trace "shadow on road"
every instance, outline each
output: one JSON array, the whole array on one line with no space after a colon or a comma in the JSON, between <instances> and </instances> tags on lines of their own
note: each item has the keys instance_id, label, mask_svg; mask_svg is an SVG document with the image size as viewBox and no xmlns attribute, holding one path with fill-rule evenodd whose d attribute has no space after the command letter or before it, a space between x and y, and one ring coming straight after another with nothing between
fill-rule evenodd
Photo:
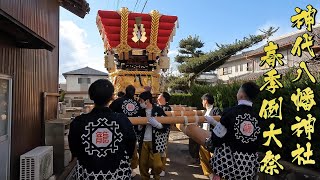
<instances>
[{"instance_id":1,"label":"shadow on road","mask_svg":"<svg viewBox=\"0 0 320 180\"><path fill-rule=\"evenodd\" d=\"M165 177L160 178L166 180L179 180L202 179L208 179L207 177L203 175L200 165L198 163L194 163L194 159L189 155L188 144L188 138L187 138L180 132L176 132L172 131L170 135L170 139L168 147L167 163L166 168L166 173ZM134 178L134 180L138 180L142 178L140 178L138 167L135 171L139 174Z\"/></svg>"}]
</instances>

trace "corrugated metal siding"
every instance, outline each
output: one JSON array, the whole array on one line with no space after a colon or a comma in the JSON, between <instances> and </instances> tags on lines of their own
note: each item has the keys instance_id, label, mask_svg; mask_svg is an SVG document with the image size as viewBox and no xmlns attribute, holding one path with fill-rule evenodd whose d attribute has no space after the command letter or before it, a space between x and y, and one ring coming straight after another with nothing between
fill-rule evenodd
<instances>
[{"instance_id":1,"label":"corrugated metal siding","mask_svg":"<svg viewBox=\"0 0 320 180\"><path fill-rule=\"evenodd\" d=\"M40 145L41 145L41 129L42 107L42 92L58 93L58 79L59 63L58 59L59 31L59 6L58 1L52 0L0 0L0 8L4 10L23 23L38 34L46 39L56 47L52 52L45 50L36 50L12 48L0 48L0 73L13 76L13 117L11 163L11 179L19 179L19 159L20 155ZM57 98L48 97L48 111L45 116L49 119L56 117L57 107Z\"/></svg>"},{"instance_id":2,"label":"corrugated metal siding","mask_svg":"<svg viewBox=\"0 0 320 180\"><path fill-rule=\"evenodd\" d=\"M13 17L47 40L50 42L54 42L54 38L50 35L49 31L51 31L49 28L52 22L50 21L52 16L56 16L54 12L48 12L47 10L51 8L53 4L58 4L58 0L1 0L0 3L0 8L5 11Z\"/></svg>"}]
</instances>

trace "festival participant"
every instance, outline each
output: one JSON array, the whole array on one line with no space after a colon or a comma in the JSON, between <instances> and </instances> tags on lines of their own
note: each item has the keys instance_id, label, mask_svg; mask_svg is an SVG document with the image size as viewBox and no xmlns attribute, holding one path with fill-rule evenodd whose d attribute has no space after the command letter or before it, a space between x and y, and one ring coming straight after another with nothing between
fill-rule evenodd
<instances>
[{"instance_id":1,"label":"festival participant","mask_svg":"<svg viewBox=\"0 0 320 180\"><path fill-rule=\"evenodd\" d=\"M164 92L160 94L157 99L158 105L160 107L165 111L170 111L172 110L169 104L168 103L171 97L169 93L165 92ZM165 176L165 170L167 155L167 148L163 154L162 152L162 157L161 157L163 165L162 172L160 174L161 177ZM168 142L169 134L168 132L167 142Z\"/></svg>"},{"instance_id":2,"label":"festival participant","mask_svg":"<svg viewBox=\"0 0 320 180\"><path fill-rule=\"evenodd\" d=\"M110 106L109 106L111 110L118 113L122 113L126 115L128 117L136 117L140 116L140 113L141 109L139 103L139 102L134 99L135 91L136 90L134 86L130 85L126 87L125 94L122 98L119 98L112 102ZM137 175L136 174L133 170L137 168L138 166L138 156L137 147L136 147L133 155L131 163L132 173L132 177L134 177Z\"/></svg>"},{"instance_id":3,"label":"festival participant","mask_svg":"<svg viewBox=\"0 0 320 180\"><path fill-rule=\"evenodd\" d=\"M205 117L207 121L207 123L203 123L202 126L203 129L207 131L211 131L216 123L218 123L211 117L221 115L221 112L219 108L215 107L214 106L214 99L210 94L206 93L201 97L203 106L206 110ZM210 165L209 161L212 156L212 152L211 154L206 148L201 145L199 150L200 164L202 168L203 174L211 179L212 179L213 175L213 172L210 166Z\"/></svg>"},{"instance_id":4,"label":"festival participant","mask_svg":"<svg viewBox=\"0 0 320 180\"><path fill-rule=\"evenodd\" d=\"M89 88L89 93L90 99L94 101L95 107L90 113L81 115L75 118L70 125L69 140L69 144L73 157L77 158L77 179L112 179L116 180L125 179L131 179L130 159L134 150L136 138L133 127L129 119L124 114L114 113L108 108L106 106L111 99L114 91L114 88L110 81L105 79L101 79L94 82Z\"/></svg>"},{"instance_id":5,"label":"festival participant","mask_svg":"<svg viewBox=\"0 0 320 180\"><path fill-rule=\"evenodd\" d=\"M152 94L147 91L139 95L140 106L144 109L144 117L148 117L148 124L143 126L139 126L138 130L139 152L140 156L139 161L139 167L142 180L150 180L149 168L151 168L154 174L154 180L160 180L160 174L162 170L163 164L161 160L161 154L165 151L167 143L167 139L170 128L170 124L163 124L159 123L156 119L157 116L167 116L163 110L163 109L153 104L152 99Z\"/></svg>"},{"instance_id":6,"label":"festival participant","mask_svg":"<svg viewBox=\"0 0 320 180\"><path fill-rule=\"evenodd\" d=\"M121 97L125 96L125 93L121 91L117 93L117 98L121 98Z\"/></svg>"},{"instance_id":7,"label":"festival participant","mask_svg":"<svg viewBox=\"0 0 320 180\"><path fill-rule=\"evenodd\" d=\"M260 128L258 124L259 117L252 109L253 101L259 93L259 87L253 82L247 82L242 85L237 94L238 105L223 112L219 123L215 123L215 127L212 131L210 136L206 138L205 143L206 148L212 150L210 151L215 153L210 162L215 174L216 179L222 178L227 179L254 179L257 173L259 165L258 158L257 149L259 145L260 137ZM199 133L194 137L202 137L204 133Z\"/></svg>"},{"instance_id":8,"label":"festival participant","mask_svg":"<svg viewBox=\"0 0 320 180\"><path fill-rule=\"evenodd\" d=\"M138 117L139 115L140 105L139 107L139 102L138 102L134 99L135 91L135 87L131 85L130 85L126 87L126 92L124 96L113 101L109 106L111 110L118 113L122 113L128 116L129 117Z\"/></svg>"}]
</instances>

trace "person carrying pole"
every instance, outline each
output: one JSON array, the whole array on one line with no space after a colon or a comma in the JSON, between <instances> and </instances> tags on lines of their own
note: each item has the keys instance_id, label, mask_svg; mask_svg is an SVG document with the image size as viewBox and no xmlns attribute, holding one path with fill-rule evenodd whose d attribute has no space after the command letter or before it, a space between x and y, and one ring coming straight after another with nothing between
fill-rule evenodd
<instances>
[{"instance_id":1,"label":"person carrying pole","mask_svg":"<svg viewBox=\"0 0 320 180\"><path fill-rule=\"evenodd\" d=\"M149 91L145 91L139 95L140 106L144 109L143 113L144 113L143 117L148 117L148 124L143 126L139 125L137 130L139 146L139 167L142 180L150 180L149 168L151 168L154 175L154 180L160 180L160 174L162 170L163 164L161 160L161 154L165 152L167 144L168 136L169 131L170 133L170 124L163 124L159 123L156 119L157 116L166 116L166 115L162 108L155 105L152 100L152 95Z\"/></svg>"},{"instance_id":2,"label":"person carrying pole","mask_svg":"<svg viewBox=\"0 0 320 180\"><path fill-rule=\"evenodd\" d=\"M136 90L134 86L130 85L126 87L124 96L115 100L110 104L109 108L113 111L118 113L122 113L126 115L128 117L136 117L141 116L141 108L139 102L134 99L135 91ZM132 177L134 177L137 175L136 174L133 170L137 168L138 166L138 157L137 146L134 151L131 163L132 173Z\"/></svg>"},{"instance_id":3,"label":"person carrying pole","mask_svg":"<svg viewBox=\"0 0 320 180\"><path fill-rule=\"evenodd\" d=\"M210 133L194 125L187 125L184 131L187 135L194 139L199 143L203 145L214 154L210 161L210 164L214 173L213 180L226 179L231 180L246 179L250 180L255 178L259 169L258 154L258 148L261 142L261 129L259 126L259 117L252 107L254 99L256 98L260 90L258 86L253 82L246 82L239 88L237 95L238 105L224 111L221 116L220 122L214 122L215 127Z\"/></svg>"},{"instance_id":4,"label":"person carrying pole","mask_svg":"<svg viewBox=\"0 0 320 180\"><path fill-rule=\"evenodd\" d=\"M206 118L207 122L202 124L202 128L207 131L212 131L216 122L211 116L217 116L221 115L221 112L219 108L215 107L214 106L214 99L210 94L206 93L201 97L203 106L206 110L206 112L204 116ZM205 147L201 145L199 151L200 164L202 168L203 174L211 179L212 179L213 175L213 172L211 168L210 167L209 161L212 156L212 152L211 154Z\"/></svg>"},{"instance_id":5,"label":"person carrying pole","mask_svg":"<svg viewBox=\"0 0 320 180\"><path fill-rule=\"evenodd\" d=\"M169 93L168 92L164 92L160 94L157 99L158 105L160 107L165 111L170 111L172 110L168 102L169 102L171 97ZM163 164L162 171L160 174L161 177L164 177L165 175L165 170L167 159L166 161L167 157L167 148L163 154L162 152L162 156L161 159ZM166 134L168 135L167 137L167 141L168 143L169 135L170 132Z\"/></svg>"},{"instance_id":6,"label":"person carrying pole","mask_svg":"<svg viewBox=\"0 0 320 180\"><path fill-rule=\"evenodd\" d=\"M136 138L133 126L129 119L123 114L113 112L106 106L111 99L114 92L114 88L111 82L105 79L99 79L89 86L89 98L94 101L95 106L91 112L78 116L71 122L69 134L68 138L69 142L69 146L73 157L77 159L76 179L80 180L85 179L104 179L112 180L131 179L131 171L130 162L135 146Z\"/></svg>"}]
</instances>

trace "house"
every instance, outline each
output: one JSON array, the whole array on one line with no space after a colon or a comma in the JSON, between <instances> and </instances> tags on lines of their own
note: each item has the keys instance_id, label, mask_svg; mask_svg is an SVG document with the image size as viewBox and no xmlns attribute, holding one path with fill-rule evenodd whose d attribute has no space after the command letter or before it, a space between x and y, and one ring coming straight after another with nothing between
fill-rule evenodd
<instances>
[{"instance_id":1,"label":"house","mask_svg":"<svg viewBox=\"0 0 320 180\"><path fill-rule=\"evenodd\" d=\"M218 75L218 79L222 80L226 82L230 80L254 80L263 75L267 71L271 68L266 64L263 66L259 66L261 57L265 56L264 48L267 44L264 45L253 50L236 55L232 56L221 66L217 69ZM313 27L313 30L315 43L313 49L316 55L316 58L312 58L307 51L303 51L301 57L291 55L291 50L294 44L297 37L302 35L307 31L301 30L278 37L269 40L277 44L278 44L279 48L277 52L282 54L283 58L282 60L285 65L281 66L277 63L276 69L279 70L279 73L284 73L292 67L298 67L300 61L307 61L307 62L311 59L319 59L319 55L320 47L319 43L320 29L320 24ZM311 71L319 71L319 64L311 63L313 64L308 65Z\"/></svg>"},{"instance_id":2,"label":"house","mask_svg":"<svg viewBox=\"0 0 320 180\"><path fill-rule=\"evenodd\" d=\"M59 8L61 6L83 18L89 11L89 4L84 0L1 0L0 5L0 96L0 163L0 180L15 180L19 179L20 165L20 156L25 153L39 146L45 145L45 141L44 122L57 118L58 91L59 53Z\"/></svg>"},{"instance_id":3,"label":"house","mask_svg":"<svg viewBox=\"0 0 320 180\"><path fill-rule=\"evenodd\" d=\"M63 74L66 80L66 86L63 85L63 84L59 86L65 88L65 100L67 107L83 107L84 103L86 103L90 100L88 94L88 89L91 84L95 81L99 79L108 79L108 75L107 73L96 70L89 67L85 67L83 68L64 73Z\"/></svg>"},{"instance_id":4,"label":"house","mask_svg":"<svg viewBox=\"0 0 320 180\"><path fill-rule=\"evenodd\" d=\"M219 80L226 81L230 80L232 78L253 72L253 61L247 59L247 58L243 53L240 54L232 56L227 60L226 59L226 63L220 66L217 70L217 77Z\"/></svg>"}]
</instances>

